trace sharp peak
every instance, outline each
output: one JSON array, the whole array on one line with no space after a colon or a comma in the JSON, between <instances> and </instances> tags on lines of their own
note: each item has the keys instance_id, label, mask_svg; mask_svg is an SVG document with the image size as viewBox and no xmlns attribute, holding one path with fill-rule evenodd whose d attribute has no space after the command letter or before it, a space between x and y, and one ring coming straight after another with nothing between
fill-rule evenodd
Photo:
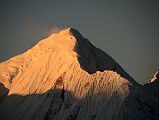
<instances>
[{"instance_id":1,"label":"sharp peak","mask_svg":"<svg viewBox=\"0 0 159 120\"><path fill-rule=\"evenodd\" d=\"M79 32L77 29L69 27L70 28L66 28L60 31L61 32Z\"/></svg>"},{"instance_id":2,"label":"sharp peak","mask_svg":"<svg viewBox=\"0 0 159 120\"><path fill-rule=\"evenodd\" d=\"M54 34L64 33L65 34L71 34L76 33L80 34L80 33L77 29L69 27L70 28L66 28L56 31L58 32L54 31L56 32L53 32L52 36Z\"/></svg>"},{"instance_id":3,"label":"sharp peak","mask_svg":"<svg viewBox=\"0 0 159 120\"><path fill-rule=\"evenodd\" d=\"M159 78L159 70L157 70L157 71L154 76L153 76L149 82L150 83L155 82L157 80L158 82Z\"/></svg>"},{"instance_id":4,"label":"sharp peak","mask_svg":"<svg viewBox=\"0 0 159 120\"><path fill-rule=\"evenodd\" d=\"M54 33L50 36L47 38L51 40L48 40L51 44L53 40L58 46L60 42L61 45L59 46L71 45L72 47L74 46L75 48L75 45L82 46L80 47L92 46L91 42L89 40L82 36L82 35L77 29L73 28L66 28L58 32Z\"/></svg>"},{"instance_id":5,"label":"sharp peak","mask_svg":"<svg viewBox=\"0 0 159 120\"><path fill-rule=\"evenodd\" d=\"M37 44L37 45L32 48L27 52L24 54L23 55L24 61L27 60L28 60L30 64L30 61L35 61L35 63L42 58L43 58L47 59L49 56L49 60L52 55L53 51L57 50L58 51L54 52L59 58L60 55L60 58L68 60L68 61L72 59L74 60L78 60L78 64L79 63L81 68L91 74L96 72L97 71L102 71L106 70L115 71L123 77L127 79L132 83L135 85L138 85L138 83L131 78L120 66L117 62L106 53L100 49L97 48L89 42L89 40L85 38L81 35L79 31L73 28L68 28L62 30L57 33L52 34L52 35L45 39L44 39ZM48 57L44 57L45 55L47 56L48 54ZM20 57L19 55L18 60ZM15 60L17 58L16 56ZM29 57L29 61L28 59Z\"/></svg>"},{"instance_id":6,"label":"sharp peak","mask_svg":"<svg viewBox=\"0 0 159 120\"><path fill-rule=\"evenodd\" d=\"M73 28L69 27L71 28L66 28L61 30L57 32L55 32L50 36L54 36L54 34L62 34L66 36L68 35L69 37L70 35L75 37L77 39L84 38L81 34L77 29Z\"/></svg>"}]
</instances>

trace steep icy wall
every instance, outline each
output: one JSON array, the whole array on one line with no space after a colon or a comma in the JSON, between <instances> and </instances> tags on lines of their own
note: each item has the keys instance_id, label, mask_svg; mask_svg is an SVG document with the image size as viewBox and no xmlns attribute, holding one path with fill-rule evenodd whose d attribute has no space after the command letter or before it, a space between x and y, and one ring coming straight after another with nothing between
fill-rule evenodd
<instances>
[{"instance_id":1,"label":"steep icy wall","mask_svg":"<svg viewBox=\"0 0 159 120\"><path fill-rule=\"evenodd\" d=\"M11 119L20 120L24 119L27 120L76 120L113 120L124 119L127 113L123 111L128 108L123 104L127 101L132 103L130 95L138 88L142 91L141 86L122 69L119 64L108 55L101 50L95 47L76 30L72 28L69 28L54 34L41 41L31 49L22 54L10 59L10 60L0 63L0 83L4 86L3 89L2 101L0 104L0 118L7 120ZM3 92L5 87L9 92ZM140 98L138 101L144 98Z\"/></svg>"}]
</instances>

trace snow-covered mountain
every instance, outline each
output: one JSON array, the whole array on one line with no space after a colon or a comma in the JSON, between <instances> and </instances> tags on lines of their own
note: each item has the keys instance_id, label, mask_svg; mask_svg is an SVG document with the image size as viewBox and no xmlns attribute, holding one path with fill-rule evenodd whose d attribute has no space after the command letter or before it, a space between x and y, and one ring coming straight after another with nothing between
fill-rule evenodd
<instances>
[{"instance_id":1,"label":"snow-covered mountain","mask_svg":"<svg viewBox=\"0 0 159 120\"><path fill-rule=\"evenodd\" d=\"M41 41L31 49L22 54L12 58L4 62L0 63L0 119L5 120L142 120L140 119L149 120L159 120L159 102L158 95L145 86L139 84L120 67L120 65L107 54L94 46L76 30L72 28L68 28L52 35Z\"/></svg>"}]
</instances>

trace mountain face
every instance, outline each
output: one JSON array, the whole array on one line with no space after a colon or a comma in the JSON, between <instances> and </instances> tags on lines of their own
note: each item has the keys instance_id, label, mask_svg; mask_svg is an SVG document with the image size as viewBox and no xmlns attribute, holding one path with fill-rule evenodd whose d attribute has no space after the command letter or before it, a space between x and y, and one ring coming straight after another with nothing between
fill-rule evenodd
<instances>
[{"instance_id":1,"label":"mountain face","mask_svg":"<svg viewBox=\"0 0 159 120\"><path fill-rule=\"evenodd\" d=\"M0 119L5 120L142 120L140 119L149 120L159 120L159 101L158 94L154 94L154 92L145 86L140 85L120 67L120 65L107 54L94 46L76 30L72 28L69 28L54 34L41 41L31 49L22 54L12 58L4 62L0 63Z\"/></svg>"},{"instance_id":2,"label":"mountain face","mask_svg":"<svg viewBox=\"0 0 159 120\"><path fill-rule=\"evenodd\" d=\"M157 71L153 77L151 79L145 86L146 87L154 92L154 93L159 94L158 90L159 92L159 72Z\"/></svg>"},{"instance_id":3,"label":"mountain face","mask_svg":"<svg viewBox=\"0 0 159 120\"><path fill-rule=\"evenodd\" d=\"M120 120L139 120L143 119L148 120L159 120L159 95L154 92L151 88L150 86L149 88L145 85L138 88L130 87L129 86L130 92L128 96L125 100L124 105L122 107L121 113L122 119Z\"/></svg>"}]
</instances>

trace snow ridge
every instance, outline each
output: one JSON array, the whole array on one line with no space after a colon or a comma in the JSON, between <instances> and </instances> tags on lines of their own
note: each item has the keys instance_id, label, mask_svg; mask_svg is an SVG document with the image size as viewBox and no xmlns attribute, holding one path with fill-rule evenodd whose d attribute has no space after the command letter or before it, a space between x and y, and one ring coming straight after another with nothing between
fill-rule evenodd
<instances>
[{"instance_id":1,"label":"snow ridge","mask_svg":"<svg viewBox=\"0 0 159 120\"><path fill-rule=\"evenodd\" d=\"M129 119L134 119L133 113L128 113L139 108L135 107L132 109L131 103L137 103L145 99L149 102L150 98L144 98L147 93L151 95L147 89L147 88L140 85L130 76L124 71L120 65L107 54L94 46L76 30L72 28L68 28L52 35L41 41L31 49L22 54L0 63L0 92L3 92L0 95L0 118L8 120L82 120L115 120L124 119L130 116ZM150 105L154 111L153 114L158 115L157 108L153 109L154 104L145 103ZM135 96L144 96L134 100L133 96L135 92ZM146 119L146 115L144 113L142 118ZM148 120L153 120L150 116ZM131 104L125 105L126 102ZM158 102L150 100L154 103ZM151 112L147 112L152 116ZM135 119L140 119L140 116Z\"/></svg>"}]
</instances>

